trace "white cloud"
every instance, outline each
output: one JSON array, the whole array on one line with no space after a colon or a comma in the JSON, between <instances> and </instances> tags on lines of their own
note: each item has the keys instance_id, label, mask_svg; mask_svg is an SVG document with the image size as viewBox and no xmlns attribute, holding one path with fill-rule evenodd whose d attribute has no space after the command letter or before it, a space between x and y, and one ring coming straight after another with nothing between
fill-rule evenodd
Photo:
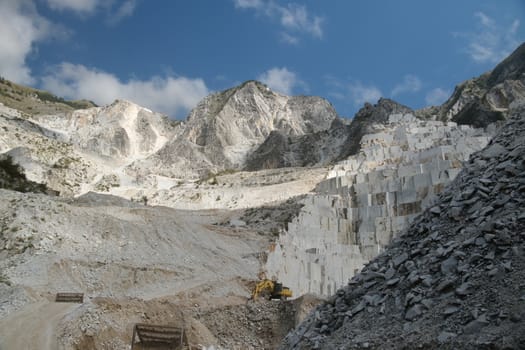
<instances>
[{"instance_id":1,"label":"white cloud","mask_svg":"<svg viewBox=\"0 0 525 350\"><path fill-rule=\"evenodd\" d=\"M49 21L38 14L32 1L26 0L5 0L0 2L0 74L6 78L22 84L31 84L35 81L26 62L27 57L34 51L36 43L47 38L55 34L56 29Z\"/></svg>"},{"instance_id":2,"label":"white cloud","mask_svg":"<svg viewBox=\"0 0 525 350\"><path fill-rule=\"evenodd\" d=\"M284 32L282 33L281 34L281 40L286 43L293 45L297 45L299 42L299 38L298 38L295 36L285 32Z\"/></svg>"},{"instance_id":3,"label":"white cloud","mask_svg":"<svg viewBox=\"0 0 525 350\"><path fill-rule=\"evenodd\" d=\"M383 95L379 88L373 86L364 86L361 82L358 81L351 83L348 87L350 98L355 106L362 106L366 102L372 103L376 103Z\"/></svg>"},{"instance_id":4,"label":"white cloud","mask_svg":"<svg viewBox=\"0 0 525 350\"><path fill-rule=\"evenodd\" d=\"M109 73L69 63L63 63L57 66L47 75L40 79L33 76L26 62L28 57L36 51L36 45L45 40L69 34L65 29L51 22L39 14L33 0L0 0L0 75L18 83L32 85L41 79L42 87L67 98L83 98L93 100L100 104L107 104L118 98L129 99L152 109L174 116L180 116L179 113L187 111L209 92L203 80L172 76L154 77L148 80L133 79L123 83L115 76ZM69 10L81 13L89 13L96 10L97 6L113 6L114 0L103 1L99 0L47 0L50 7L56 10ZM126 0L120 2L113 18L119 20L132 14L135 9L137 0Z\"/></svg>"},{"instance_id":5,"label":"white cloud","mask_svg":"<svg viewBox=\"0 0 525 350\"><path fill-rule=\"evenodd\" d=\"M478 63L497 63L507 56L517 47L520 42L517 37L517 31L521 22L516 18L510 25L504 25L497 23L494 19L482 12L476 12L474 15L478 21L476 31L472 32L458 33L453 33L457 37L466 39L467 43L466 52L472 60Z\"/></svg>"},{"instance_id":6,"label":"white cloud","mask_svg":"<svg viewBox=\"0 0 525 350\"><path fill-rule=\"evenodd\" d=\"M235 6L239 8L251 8L258 9L262 8L264 4L263 4L262 0L234 0Z\"/></svg>"},{"instance_id":7,"label":"white cloud","mask_svg":"<svg viewBox=\"0 0 525 350\"><path fill-rule=\"evenodd\" d=\"M293 89L296 85L300 83L295 73L291 72L287 68L283 67L284 68L272 68L260 75L257 80L259 80L267 85L274 90L289 95L293 93Z\"/></svg>"},{"instance_id":8,"label":"white cloud","mask_svg":"<svg viewBox=\"0 0 525 350\"><path fill-rule=\"evenodd\" d=\"M299 39L290 33L305 33L317 38L321 39L323 36L322 24L324 20L322 17L310 14L305 6L294 3L289 3L286 7L271 0L234 0L235 7L243 9L250 9L255 10L258 15L262 15L279 21L284 30L286 35L281 34L281 39L285 42L292 44L297 44Z\"/></svg>"},{"instance_id":9,"label":"white cloud","mask_svg":"<svg viewBox=\"0 0 525 350\"><path fill-rule=\"evenodd\" d=\"M115 12L114 14L110 14L108 22L113 25L119 22L125 18L128 17L132 16L134 12L137 5L137 1L135 0L125 0Z\"/></svg>"},{"instance_id":10,"label":"white cloud","mask_svg":"<svg viewBox=\"0 0 525 350\"><path fill-rule=\"evenodd\" d=\"M410 75L405 75L402 82L396 85L393 89L391 93L392 96L397 96L401 94L408 93L412 93L417 92L421 89L422 83L420 79L417 76L408 74Z\"/></svg>"},{"instance_id":11,"label":"white cloud","mask_svg":"<svg viewBox=\"0 0 525 350\"><path fill-rule=\"evenodd\" d=\"M481 12L477 12L473 15L478 18L483 26L487 27L491 27L495 26L495 22L488 16Z\"/></svg>"},{"instance_id":12,"label":"white cloud","mask_svg":"<svg viewBox=\"0 0 525 350\"><path fill-rule=\"evenodd\" d=\"M202 98L206 96L209 92L203 80L169 76L163 77L154 77L148 80L140 80L132 79L124 83L112 74L80 65L65 62L57 66L46 76L42 78L43 87L58 95L73 99L89 99L99 104L107 104L119 98L130 100L153 110L165 113L172 117L180 118L198 103Z\"/></svg>"},{"instance_id":13,"label":"white cloud","mask_svg":"<svg viewBox=\"0 0 525 350\"><path fill-rule=\"evenodd\" d=\"M107 23L112 25L117 23L123 19L132 15L137 7L137 0L45 0L50 8L55 11L69 11L81 16L93 16L101 10L104 11L107 17Z\"/></svg>"},{"instance_id":14,"label":"white cloud","mask_svg":"<svg viewBox=\"0 0 525 350\"><path fill-rule=\"evenodd\" d=\"M305 6L295 4L291 3L286 7L277 6L278 12L280 12L280 19L281 23L284 27L295 31L308 33L317 38L322 38L323 32L321 26L323 21L322 17L314 16L311 18Z\"/></svg>"},{"instance_id":15,"label":"white cloud","mask_svg":"<svg viewBox=\"0 0 525 350\"><path fill-rule=\"evenodd\" d=\"M436 106L440 105L444 102L450 97L451 93L450 91L442 89L443 88L435 88L427 93L425 99L427 105L431 105Z\"/></svg>"},{"instance_id":16,"label":"white cloud","mask_svg":"<svg viewBox=\"0 0 525 350\"><path fill-rule=\"evenodd\" d=\"M345 83L343 82L338 78L337 77L330 74L325 74L323 77L323 79L326 85L333 89L335 89L339 90L345 87Z\"/></svg>"},{"instance_id":17,"label":"white cloud","mask_svg":"<svg viewBox=\"0 0 525 350\"><path fill-rule=\"evenodd\" d=\"M0 75L21 84L35 84L37 81L27 64L27 60L30 55L37 53L37 45L43 41L54 38L61 39L70 35L69 30L62 26L54 23L39 14L35 5L35 0L0 0ZM68 10L84 14L92 14L98 7L107 9L109 18L113 5L119 5L111 17L110 22L115 22L133 14L138 0L45 0L48 6L54 10Z\"/></svg>"},{"instance_id":18,"label":"white cloud","mask_svg":"<svg viewBox=\"0 0 525 350\"><path fill-rule=\"evenodd\" d=\"M47 0L47 4L51 9L61 11L67 10L79 13L87 14L92 13L105 1L101 0Z\"/></svg>"}]
</instances>

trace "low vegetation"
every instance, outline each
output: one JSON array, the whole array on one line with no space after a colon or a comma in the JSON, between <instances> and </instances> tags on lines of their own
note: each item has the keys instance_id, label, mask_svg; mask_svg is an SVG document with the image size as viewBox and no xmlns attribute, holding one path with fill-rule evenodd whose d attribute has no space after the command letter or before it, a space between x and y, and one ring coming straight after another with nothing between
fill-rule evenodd
<instances>
[{"instance_id":1,"label":"low vegetation","mask_svg":"<svg viewBox=\"0 0 525 350\"><path fill-rule=\"evenodd\" d=\"M40 184L27 179L21 167L13 161L12 157L8 155L0 155L0 188L12 190L20 192L25 192L46 193L50 194L54 191L49 191L45 184Z\"/></svg>"},{"instance_id":2,"label":"low vegetation","mask_svg":"<svg viewBox=\"0 0 525 350\"><path fill-rule=\"evenodd\" d=\"M239 170L233 169L228 168L228 169L221 170L217 172L209 172L209 173L198 180L198 184L208 183L210 185L214 185L218 184L217 177L233 174L239 172Z\"/></svg>"},{"instance_id":3,"label":"low vegetation","mask_svg":"<svg viewBox=\"0 0 525 350\"><path fill-rule=\"evenodd\" d=\"M53 114L59 112L68 112L73 110L91 108L97 105L91 101L83 100L69 101L45 91L19 85L4 78L0 77L0 102L7 106L18 110L29 115L48 114Z\"/></svg>"}]
</instances>

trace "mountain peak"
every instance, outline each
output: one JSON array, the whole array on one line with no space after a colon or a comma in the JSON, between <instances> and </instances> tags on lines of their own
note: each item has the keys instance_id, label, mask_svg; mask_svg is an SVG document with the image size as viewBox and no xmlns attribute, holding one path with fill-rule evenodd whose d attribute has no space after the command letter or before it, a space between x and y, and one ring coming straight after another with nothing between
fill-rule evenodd
<instances>
[{"instance_id":1,"label":"mountain peak","mask_svg":"<svg viewBox=\"0 0 525 350\"><path fill-rule=\"evenodd\" d=\"M132 101L125 99L119 98L121 99L116 99L110 104L106 106L106 108L127 110L128 108L133 108L137 110L145 110L151 113L153 113L151 110L136 103Z\"/></svg>"},{"instance_id":2,"label":"mountain peak","mask_svg":"<svg viewBox=\"0 0 525 350\"><path fill-rule=\"evenodd\" d=\"M410 108L403 105L393 100L386 98L380 98L376 104L374 105L367 103L357 112L354 119L357 121L362 121L368 123L383 123L388 121L388 116L392 114L396 114L400 113L405 114L414 112Z\"/></svg>"},{"instance_id":3,"label":"mountain peak","mask_svg":"<svg viewBox=\"0 0 525 350\"><path fill-rule=\"evenodd\" d=\"M267 85L259 81L255 80L248 80L238 86L241 88L246 87L255 87L259 89L264 89L269 91L270 89Z\"/></svg>"},{"instance_id":4,"label":"mountain peak","mask_svg":"<svg viewBox=\"0 0 525 350\"><path fill-rule=\"evenodd\" d=\"M215 164L222 164L229 167L242 166L245 160L246 154L262 143L274 129L289 135L300 135L329 129L332 122L338 115L329 102L319 97L293 96L287 96L273 92L269 87L259 81L249 80L233 88L213 94L205 98L193 109L188 117L185 135L190 142L202 147Z\"/></svg>"}]
</instances>

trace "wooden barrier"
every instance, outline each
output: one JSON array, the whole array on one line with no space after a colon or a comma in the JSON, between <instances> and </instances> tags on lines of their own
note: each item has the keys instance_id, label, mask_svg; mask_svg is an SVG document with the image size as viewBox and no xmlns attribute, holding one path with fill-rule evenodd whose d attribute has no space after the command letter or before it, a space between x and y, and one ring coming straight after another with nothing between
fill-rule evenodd
<instances>
[{"instance_id":1,"label":"wooden barrier","mask_svg":"<svg viewBox=\"0 0 525 350\"><path fill-rule=\"evenodd\" d=\"M134 325L132 338L131 349L133 350L136 343L137 336L142 349L145 346L157 346L161 345L170 346L171 349L180 349L184 344L184 331L182 328L178 327L163 325L157 325L143 324L139 323Z\"/></svg>"},{"instance_id":2,"label":"wooden barrier","mask_svg":"<svg viewBox=\"0 0 525 350\"><path fill-rule=\"evenodd\" d=\"M55 301L58 302L83 303L83 299L84 295L83 293L57 293L56 296Z\"/></svg>"}]
</instances>

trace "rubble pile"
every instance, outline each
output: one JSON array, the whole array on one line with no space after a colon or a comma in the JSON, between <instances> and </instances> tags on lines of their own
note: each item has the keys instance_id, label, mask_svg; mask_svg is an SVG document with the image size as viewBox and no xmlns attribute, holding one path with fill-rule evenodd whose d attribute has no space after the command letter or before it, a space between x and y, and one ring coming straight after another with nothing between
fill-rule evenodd
<instances>
[{"instance_id":1,"label":"rubble pile","mask_svg":"<svg viewBox=\"0 0 525 350\"><path fill-rule=\"evenodd\" d=\"M280 348L321 349L387 349L391 348L500 349L521 349L525 341L525 105L516 106L510 110L511 117L485 149L472 155L466 167L440 195L435 205L429 208L381 254L370 262L326 303L317 308L300 326L286 337Z\"/></svg>"},{"instance_id":2,"label":"rubble pile","mask_svg":"<svg viewBox=\"0 0 525 350\"><path fill-rule=\"evenodd\" d=\"M110 349L128 349L135 323L155 325L166 325L184 328L188 347L192 349L275 349L287 333L302 321L307 314L322 301L313 295L306 295L297 299L285 301L272 300L242 301L232 299L212 300L209 305L201 304L196 300L188 300L182 301L175 298L164 298L146 301L132 298L119 299L107 298L96 298L80 306L74 312L75 317L69 317L62 325L60 337L62 346L67 349L83 350Z\"/></svg>"},{"instance_id":3,"label":"rubble pile","mask_svg":"<svg viewBox=\"0 0 525 350\"><path fill-rule=\"evenodd\" d=\"M294 328L295 304L291 301L282 302L278 301L258 301L244 304L224 307L202 313L197 319L208 328L218 341L217 346L221 349L274 349L278 344L279 340L283 339L287 332Z\"/></svg>"}]
</instances>

